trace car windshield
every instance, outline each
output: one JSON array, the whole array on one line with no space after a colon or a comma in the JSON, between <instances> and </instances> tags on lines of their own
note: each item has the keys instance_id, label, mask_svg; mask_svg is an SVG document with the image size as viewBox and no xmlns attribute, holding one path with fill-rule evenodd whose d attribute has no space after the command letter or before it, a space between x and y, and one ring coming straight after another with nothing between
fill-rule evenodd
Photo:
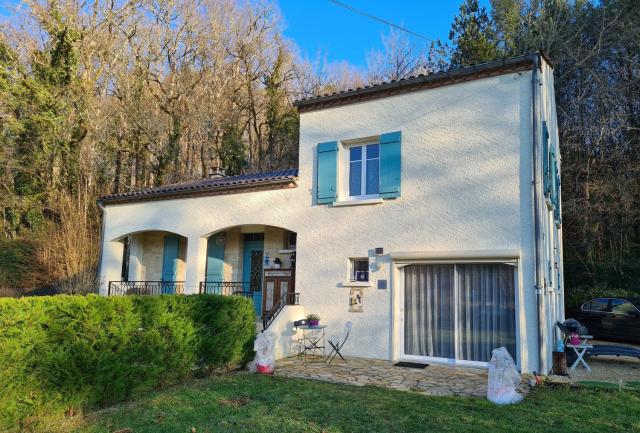
<instances>
[{"instance_id":1,"label":"car windshield","mask_svg":"<svg viewBox=\"0 0 640 433\"><path fill-rule=\"evenodd\" d=\"M611 312L615 314L625 314L629 315L633 314L638 311L635 306L628 301L620 299L611 299Z\"/></svg>"}]
</instances>

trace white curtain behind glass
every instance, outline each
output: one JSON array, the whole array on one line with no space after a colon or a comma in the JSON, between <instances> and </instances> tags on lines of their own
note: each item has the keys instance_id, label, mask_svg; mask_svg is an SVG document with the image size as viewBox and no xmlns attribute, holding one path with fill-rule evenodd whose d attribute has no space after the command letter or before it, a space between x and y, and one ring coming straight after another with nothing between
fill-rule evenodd
<instances>
[{"instance_id":1,"label":"white curtain behind glass","mask_svg":"<svg viewBox=\"0 0 640 433\"><path fill-rule=\"evenodd\" d=\"M498 264L428 265L409 265L404 268L405 282L404 304L405 312L404 335L404 354L488 362L494 348L505 346L515 359L515 300L514 267L506 264Z\"/></svg>"},{"instance_id":2,"label":"white curtain behind glass","mask_svg":"<svg viewBox=\"0 0 640 433\"><path fill-rule=\"evenodd\" d=\"M453 358L455 346L454 341L454 269L452 265L413 265L405 267L405 325L404 332L405 354L448 358Z\"/></svg>"},{"instance_id":3,"label":"white curtain behind glass","mask_svg":"<svg viewBox=\"0 0 640 433\"><path fill-rule=\"evenodd\" d=\"M458 334L457 359L487 362L491 359L491 351L504 345L515 360L515 317L514 266L503 264L467 264L456 265L458 298Z\"/></svg>"}]
</instances>

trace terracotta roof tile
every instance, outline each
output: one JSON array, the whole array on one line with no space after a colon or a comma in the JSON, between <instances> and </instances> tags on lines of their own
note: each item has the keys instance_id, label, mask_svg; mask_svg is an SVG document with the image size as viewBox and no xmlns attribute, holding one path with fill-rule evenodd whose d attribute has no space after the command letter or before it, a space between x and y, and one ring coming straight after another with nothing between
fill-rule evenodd
<instances>
[{"instance_id":1,"label":"terracotta roof tile","mask_svg":"<svg viewBox=\"0 0 640 433\"><path fill-rule=\"evenodd\" d=\"M139 198L154 198L166 196L171 196L194 193L214 193L222 190L250 188L256 186L277 183L284 183L288 181L294 181L298 175L298 169L282 170L258 173L253 173L217 178L210 178L189 182L161 186L130 191L129 192L107 195L100 197L98 201L104 203L131 201L135 201Z\"/></svg>"}]
</instances>

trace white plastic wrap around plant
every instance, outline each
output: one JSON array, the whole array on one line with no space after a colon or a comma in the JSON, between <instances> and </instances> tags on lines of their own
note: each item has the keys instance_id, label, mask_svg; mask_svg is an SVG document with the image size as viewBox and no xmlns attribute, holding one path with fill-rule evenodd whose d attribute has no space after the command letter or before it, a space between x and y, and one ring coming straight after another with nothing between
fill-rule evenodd
<instances>
[{"instance_id":1,"label":"white plastic wrap around plant","mask_svg":"<svg viewBox=\"0 0 640 433\"><path fill-rule=\"evenodd\" d=\"M256 352L255 362L256 366L256 370L260 373L269 374L273 373L275 362L275 342L276 336L273 332L270 331L259 334L254 343L254 349Z\"/></svg>"},{"instance_id":2,"label":"white plastic wrap around plant","mask_svg":"<svg viewBox=\"0 0 640 433\"><path fill-rule=\"evenodd\" d=\"M516 390L520 382L520 375L517 370L513 359L510 355L505 347L500 347L492 351L492 357L489 363L488 383L487 396L488 400L499 405L514 404L520 402L523 398Z\"/></svg>"}]
</instances>

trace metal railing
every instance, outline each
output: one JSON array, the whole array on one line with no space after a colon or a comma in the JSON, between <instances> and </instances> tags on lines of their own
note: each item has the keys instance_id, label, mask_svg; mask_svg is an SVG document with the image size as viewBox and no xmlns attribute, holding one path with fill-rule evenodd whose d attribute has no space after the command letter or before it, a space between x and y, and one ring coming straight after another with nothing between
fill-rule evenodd
<instances>
[{"instance_id":1,"label":"metal railing","mask_svg":"<svg viewBox=\"0 0 640 433\"><path fill-rule=\"evenodd\" d=\"M263 331L266 330L277 316L286 305L299 305L299 293L287 293L272 307L270 311L264 314L263 319Z\"/></svg>"},{"instance_id":2,"label":"metal railing","mask_svg":"<svg viewBox=\"0 0 640 433\"><path fill-rule=\"evenodd\" d=\"M249 298L253 298L253 293L250 289L250 282L236 282L220 281L208 282L200 282L199 287L199 294L235 295L242 296Z\"/></svg>"},{"instance_id":3,"label":"metal railing","mask_svg":"<svg viewBox=\"0 0 640 433\"><path fill-rule=\"evenodd\" d=\"M127 295L149 295L172 294L184 294L184 281L109 281L108 288L108 296Z\"/></svg>"}]
</instances>

